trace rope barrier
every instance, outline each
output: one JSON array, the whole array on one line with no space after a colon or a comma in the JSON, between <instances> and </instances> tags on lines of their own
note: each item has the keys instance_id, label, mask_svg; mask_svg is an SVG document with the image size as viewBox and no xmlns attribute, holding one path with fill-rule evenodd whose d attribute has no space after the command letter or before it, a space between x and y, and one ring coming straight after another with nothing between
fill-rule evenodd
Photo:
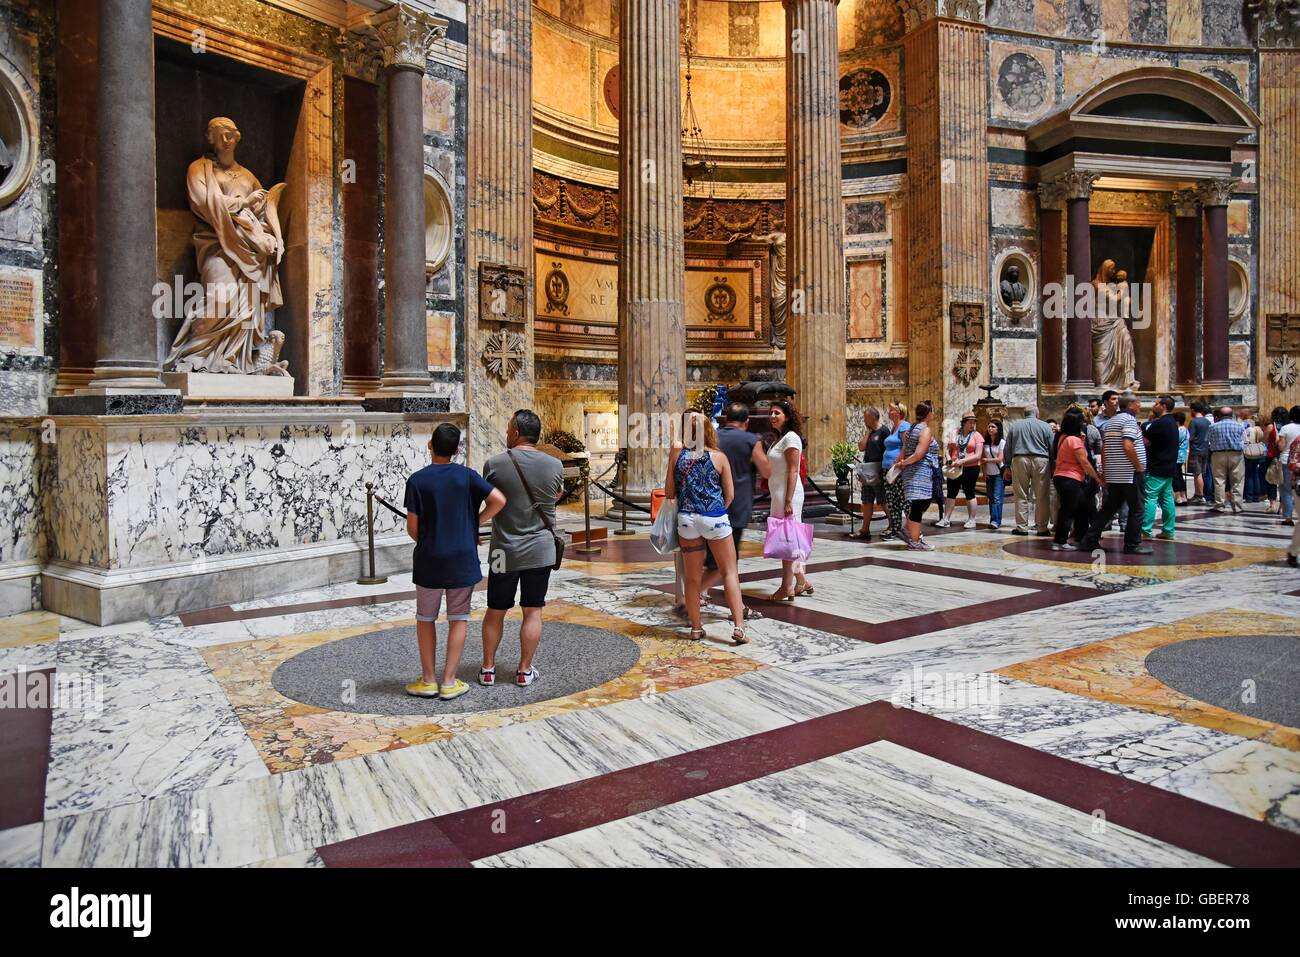
<instances>
[{"instance_id":1,"label":"rope barrier","mask_svg":"<svg viewBox=\"0 0 1300 957\"><path fill-rule=\"evenodd\" d=\"M405 519L407 518L407 513L397 508L375 493L373 496L375 500L388 509L400 518Z\"/></svg>"},{"instance_id":2,"label":"rope barrier","mask_svg":"<svg viewBox=\"0 0 1300 957\"><path fill-rule=\"evenodd\" d=\"M638 511L650 514L651 510L636 503L631 502L600 483L593 480L590 482L613 499L623 504L625 507L632 508Z\"/></svg>"}]
</instances>

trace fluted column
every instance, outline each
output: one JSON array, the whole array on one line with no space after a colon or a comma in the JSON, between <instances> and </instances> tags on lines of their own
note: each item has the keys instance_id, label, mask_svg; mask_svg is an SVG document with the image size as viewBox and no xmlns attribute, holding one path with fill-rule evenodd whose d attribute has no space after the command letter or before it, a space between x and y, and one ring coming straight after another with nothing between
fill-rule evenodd
<instances>
[{"instance_id":1,"label":"fluted column","mask_svg":"<svg viewBox=\"0 0 1300 957\"><path fill-rule=\"evenodd\" d=\"M1199 387L1200 372L1197 361L1197 311L1198 243L1200 206L1194 190L1181 190L1174 193L1176 274L1175 279L1176 308L1174 336L1175 344L1175 387L1182 391L1196 391Z\"/></svg>"},{"instance_id":2,"label":"fluted column","mask_svg":"<svg viewBox=\"0 0 1300 957\"><path fill-rule=\"evenodd\" d=\"M1080 315L1075 307L1078 287L1092 280L1091 263L1089 205L1092 188L1099 174L1080 170L1071 170L1062 175L1061 180L1067 206L1067 318L1066 389L1072 391L1091 391L1095 384L1092 359L1091 320L1090 315Z\"/></svg>"},{"instance_id":3,"label":"fluted column","mask_svg":"<svg viewBox=\"0 0 1300 957\"><path fill-rule=\"evenodd\" d=\"M810 472L817 475L830 468L830 446L845 438L846 378L846 302L843 243L843 214L838 81L837 0L784 0L786 23L786 201L788 327L786 358L787 379L797 393L795 400L804 420L805 444Z\"/></svg>"},{"instance_id":4,"label":"fluted column","mask_svg":"<svg viewBox=\"0 0 1300 957\"><path fill-rule=\"evenodd\" d=\"M384 211L385 362L379 391L370 397L369 407L396 411L434 411L428 365L426 324L423 195L424 156L423 127L423 78L430 45L445 33L448 22L399 3L371 17L370 23L379 37L388 85L387 138Z\"/></svg>"},{"instance_id":5,"label":"fluted column","mask_svg":"<svg viewBox=\"0 0 1300 957\"><path fill-rule=\"evenodd\" d=\"M1228 325L1228 246L1227 211L1233 184L1232 179L1214 179L1201 184L1197 190L1204 214L1203 249L1203 301L1202 324L1203 358L1202 388L1208 392L1227 392L1229 385Z\"/></svg>"},{"instance_id":6,"label":"fluted column","mask_svg":"<svg viewBox=\"0 0 1300 957\"><path fill-rule=\"evenodd\" d=\"M1040 289L1040 313L1042 320L1041 364L1040 375L1043 392L1060 392L1064 384L1064 318L1057 309L1049 306L1051 287L1060 288L1064 282L1062 232L1064 194L1060 183L1040 183L1038 190L1040 213L1039 217Z\"/></svg>"},{"instance_id":7,"label":"fluted column","mask_svg":"<svg viewBox=\"0 0 1300 957\"><path fill-rule=\"evenodd\" d=\"M650 426L681 414L685 406L684 248L679 35L679 3L675 0L620 0L620 46L619 179L620 215L619 286L619 397L628 449L628 489L634 499L648 498L649 490L663 484L668 450Z\"/></svg>"}]
</instances>

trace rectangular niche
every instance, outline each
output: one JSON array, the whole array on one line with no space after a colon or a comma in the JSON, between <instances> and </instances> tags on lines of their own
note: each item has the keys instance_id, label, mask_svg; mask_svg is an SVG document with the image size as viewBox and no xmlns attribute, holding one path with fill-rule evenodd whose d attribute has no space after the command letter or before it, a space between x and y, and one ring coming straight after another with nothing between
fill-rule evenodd
<instances>
[{"instance_id":1,"label":"rectangular niche","mask_svg":"<svg viewBox=\"0 0 1300 957\"><path fill-rule=\"evenodd\" d=\"M180 275L182 284L199 279L192 244L195 220L189 206L185 177L190 163L207 152L206 125L215 116L231 118L242 134L235 158L268 189L280 182L287 184L279 205L285 247L278 273L284 304L275 311L271 326L285 333L284 353L298 394L319 395L337 392L335 369L333 212L332 67L327 60L197 19L178 11L155 7L155 102L159 279L172 287ZM182 316L159 319L158 344L160 359L168 353ZM197 54L191 45L201 29L206 49Z\"/></svg>"}]
</instances>

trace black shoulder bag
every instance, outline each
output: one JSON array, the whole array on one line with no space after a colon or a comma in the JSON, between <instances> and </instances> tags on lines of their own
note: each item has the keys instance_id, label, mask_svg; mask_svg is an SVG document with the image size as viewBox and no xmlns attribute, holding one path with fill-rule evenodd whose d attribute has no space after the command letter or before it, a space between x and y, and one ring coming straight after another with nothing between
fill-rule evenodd
<instances>
[{"instance_id":1,"label":"black shoulder bag","mask_svg":"<svg viewBox=\"0 0 1300 957\"><path fill-rule=\"evenodd\" d=\"M541 510L518 462L515 458L512 450L507 450L507 454L515 467L531 505L541 519L546 528L550 531L554 539L555 549L555 559L552 569L557 570L562 566L566 544L563 534L557 531L549 520Z\"/></svg>"}]
</instances>

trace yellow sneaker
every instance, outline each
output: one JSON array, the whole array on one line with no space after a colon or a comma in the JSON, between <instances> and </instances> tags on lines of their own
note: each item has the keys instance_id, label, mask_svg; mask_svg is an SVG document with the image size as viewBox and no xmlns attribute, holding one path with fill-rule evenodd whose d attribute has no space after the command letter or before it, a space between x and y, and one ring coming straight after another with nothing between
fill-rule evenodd
<instances>
[{"instance_id":1,"label":"yellow sneaker","mask_svg":"<svg viewBox=\"0 0 1300 957\"><path fill-rule=\"evenodd\" d=\"M448 685L444 684L441 688L440 699L444 701L449 701L467 693L470 689L469 684L457 678L452 684Z\"/></svg>"},{"instance_id":2,"label":"yellow sneaker","mask_svg":"<svg viewBox=\"0 0 1300 957\"><path fill-rule=\"evenodd\" d=\"M408 694L415 696L429 698L435 698L439 697L440 691L439 685L435 682L425 682L422 678L418 678L417 680L406 685L405 689Z\"/></svg>"}]
</instances>

